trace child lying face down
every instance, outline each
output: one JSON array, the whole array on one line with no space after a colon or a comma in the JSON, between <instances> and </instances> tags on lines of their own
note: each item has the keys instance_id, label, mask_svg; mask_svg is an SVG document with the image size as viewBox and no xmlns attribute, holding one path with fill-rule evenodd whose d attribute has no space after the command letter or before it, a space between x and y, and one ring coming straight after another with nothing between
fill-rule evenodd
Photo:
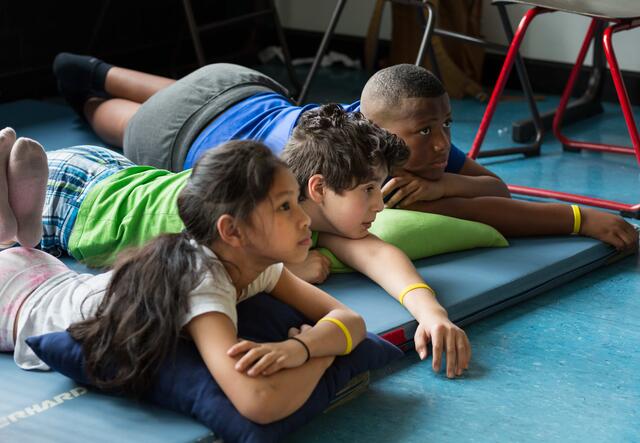
<instances>
[{"instance_id":1,"label":"child lying face down","mask_svg":"<svg viewBox=\"0 0 640 443\"><path fill-rule=\"evenodd\" d=\"M387 206L442 214L487 223L507 236L551 235L572 233L576 227L579 234L595 238L610 244L621 250L638 248L638 232L621 217L606 212L564 204L539 203L510 199L508 189L499 178L472 159L465 158L457 174L446 170L455 149L451 144L452 113L449 98L440 81L424 68L408 64L401 64L381 70L372 76L363 89L361 100L361 111L373 122L402 138L407 144L411 152L409 160L403 166L392 171L392 178L384 185L383 193L388 197ZM579 219L574 213L579 210Z\"/></svg>"},{"instance_id":2,"label":"child lying face down","mask_svg":"<svg viewBox=\"0 0 640 443\"><path fill-rule=\"evenodd\" d=\"M77 274L47 252L23 247L0 250L0 351L13 351L16 364L25 369L47 369L26 344L26 337L69 328L70 334L83 345L88 377L99 388L137 394L144 392L164 358L172 353L181 332L191 337L212 376L241 414L258 423L268 423L284 418L302 406L335 356L348 353L364 339L365 325L361 317L319 289L295 277L280 262L304 260L310 245L309 218L298 203L299 187L292 173L260 142L232 142L203 156L179 193L176 204L185 230L158 236L141 248L120 255L112 271L97 275ZM264 290L298 310L316 324L293 331L290 339L275 343L256 343L238 339L236 304ZM41 147L31 140L16 141L14 131L7 129L0 133L1 151L22 162L1 163L0 176L10 193L18 186L25 200L42 202L46 191L40 175L29 173L31 169L46 173L47 163ZM26 211L11 198L0 214L4 226L13 223L21 230L42 207ZM103 368L118 368L113 375L105 376Z\"/></svg>"}]
</instances>

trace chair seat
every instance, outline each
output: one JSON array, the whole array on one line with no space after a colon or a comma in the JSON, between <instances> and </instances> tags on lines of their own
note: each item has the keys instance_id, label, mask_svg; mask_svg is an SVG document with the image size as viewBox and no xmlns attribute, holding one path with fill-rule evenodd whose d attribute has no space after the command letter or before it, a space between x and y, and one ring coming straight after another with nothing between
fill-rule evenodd
<instances>
[{"instance_id":1,"label":"chair seat","mask_svg":"<svg viewBox=\"0 0 640 443\"><path fill-rule=\"evenodd\" d=\"M640 1L636 0L537 0L533 1L521 0L493 0L491 4L504 4L513 3L527 5L534 7L540 7L577 14L611 20L631 19L640 17Z\"/></svg>"}]
</instances>

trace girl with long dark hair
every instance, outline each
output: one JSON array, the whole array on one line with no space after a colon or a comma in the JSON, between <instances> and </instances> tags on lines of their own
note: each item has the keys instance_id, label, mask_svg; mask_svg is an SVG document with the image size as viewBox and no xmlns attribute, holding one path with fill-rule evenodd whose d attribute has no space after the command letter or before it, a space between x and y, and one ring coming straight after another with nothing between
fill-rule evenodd
<instances>
[{"instance_id":1,"label":"girl with long dark hair","mask_svg":"<svg viewBox=\"0 0 640 443\"><path fill-rule=\"evenodd\" d=\"M160 363L173 352L182 333L192 338L213 377L240 413L259 424L282 419L302 406L335 356L349 352L365 337L365 325L361 317L324 292L292 275L281 262L303 262L311 245L308 215L299 207L299 187L293 175L270 150L258 142L236 141L207 152L199 161L178 197L178 212L186 228L181 233L161 235L140 248L121 253L112 270L98 275L78 274L52 256L38 250L20 247L0 251L0 351L13 351L16 363L24 369L47 369L24 342L26 337L67 329L83 346L88 376L100 388L138 395L144 392ZM258 343L238 339L236 304L260 292L267 292L301 312L317 324L292 332L292 338L278 343ZM13 211L20 203L7 197L21 178L22 200L42 202L44 184L32 180L19 168L46 168L46 160L34 142L22 140L25 162L12 162L11 147L0 139L0 192L4 193L0 210L0 227L17 232L31 220L36 209Z\"/></svg>"}]
</instances>

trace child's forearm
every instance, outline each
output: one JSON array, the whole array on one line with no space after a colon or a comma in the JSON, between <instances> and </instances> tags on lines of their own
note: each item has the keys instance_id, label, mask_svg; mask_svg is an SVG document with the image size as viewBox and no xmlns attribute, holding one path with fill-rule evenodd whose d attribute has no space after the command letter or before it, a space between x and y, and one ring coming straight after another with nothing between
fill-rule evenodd
<instances>
[{"instance_id":1,"label":"child's forearm","mask_svg":"<svg viewBox=\"0 0 640 443\"><path fill-rule=\"evenodd\" d=\"M400 249L381 241L379 247L367 255L367 266L363 269L358 269L381 286L392 296L400 302L399 297L406 289L412 285L424 282L411 261ZM427 289L420 288L413 290L405 295L403 304L419 322L437 315L442 315L446 316L446 312L437 300L434 293Z\"/></svg>"},{"instance_id":2,"label":"child's forearm","mask_svg":"<svg viewBox=\"0 0 640 443\"><path fill-rule=\"evenodd\" d=\"M444 187L444 197L463 197L468 198L472 197L489 196L510 198L510 193L506 184L498 178L491 176L471 176L449 173L445 173L442 178Z\"/></svg>"},{"instance_id":3,"label":"child's forearm","mask_svg":"<svg viewBox=\"0 0 640 443\"><path fill-rule=\"evenodd\" d=\"M339 325L331 321L320 321L312 328L295 337L304 341L308 348L312 357L341 355L351 351L354 348L364 339L366 332L366 326L364 320L354 312L346 309L335 309L327 314L324 318L330 318L336 320L347 329L345 333Z\"/></svg>"},{"instance_id":4,"label":"child's forearm","mask_svg":"<svg viewBox=\"0 0 640 443\"><path fill-rule=\"evenodd\" d=\"M329 248L342 262L362 273L378 284L389 294L399 301L400 295L409 287L416 284L425 283L408 256L398 248L371 235L366 238L357 240L348 240L335 236L329 235L321 238L322 246ZM432 294L426 302L419 303L411 302L406 306L413 315L419 320L427 316L441 315L445 311ZM426 289L415 289L410 296L405 297L407 301Z\"/></svg>"},{"instance_id":5,"label":"child's forearm","mask_svg":"<svg viewBox=\"0 0 640 443\"><path fill-rule=\"evenodd\" d=\"M572 233L574 221L572 207L565 204L537 203L498 197L477 197L475 198L447 198L430 202L417 202L408 209L434 213L481 222L490 225L506 236L555 235Z\"/></svg>"}]
</instances>

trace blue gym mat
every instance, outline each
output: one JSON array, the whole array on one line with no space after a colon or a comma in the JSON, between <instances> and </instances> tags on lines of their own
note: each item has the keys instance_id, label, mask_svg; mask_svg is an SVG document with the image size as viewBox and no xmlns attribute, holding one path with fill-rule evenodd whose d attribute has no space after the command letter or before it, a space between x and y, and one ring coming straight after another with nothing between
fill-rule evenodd
<instances>
[{"instance_id":1,"label":"blue gym mat","mask_svg":"<svg viewBox=\"0 0 640 443\"><path fill-rule=\"evenodd\" d=\"M441 255L420 260L414 262L419 273L437 293L439 301L447 310L451 319L459 325L465 325L506 307L541 293L622 257L614 248L599 241L579 236L554 236L548 237L510 239L510 246L506 248L483 248ZM383 336L398 346L409 347L417 324L408 311L376 284L360 273L334 274L320 287L362 315L366 321L368 330ZM70 258L63 258L66 265L79 272L98 272Z\"/></svg>"},{"instance_id":2,"label":"blue gym mat","mask_svg":"<svg viewBox=\"0 0 640 443\"><path fill-rule=\"evenodd\" d=\"M0 409L0 442L6 443L55 442L63 443L86 442L204 442L216 440L208 428L189 417L147 404L143 405L130 400L95 393L77 385L69 379L55 372L35 372L23 371L16 366L11 354L2 353L0 357L0 390L1 394Z\"/></svg>"},{"instance_id":3,"label":"blue gym mat","mask_svg":"<svg viewBox=\"0 0 640 443\"><path fill-rule=\"evenodd\" d=\"M423 278L438 293L438 299L448 312L451 319L459 325L465 325L513 304L541 293L622 257L612 247L590 238L571 236L510 239L510 246L506 248L485 248L446 254L415 261L416 267ZM417 324L410 314L381 288L364 276L353 274L342 274L333 276L321 287L361 314L366 320L368 329L386 338L393 343L406 349L410 346Z\"/></svg>"},{"instance_id":4,"label":"blue gym mat","mask_svg":"<svg viewBox=\"0 0 640 443\"><path fill-rule=\"evenodd\" d=\"M14 363L10 354L0 354L0 442L48 441L55 442L95 441L125 441L166 442L209 441L214 439L209 430L192 419L147 405L86 391L59 374L21 371ZM440 301L448 311L452 319L460 324L466 324L549 289L621 257L613 248L598 241L576 236L511 239L509 248L481 249L448 254L415 261L422 277L436 290ZM332 275L321 287L363 315L370 331L381 334L396 344L409 347L416 325L409 313L374 283L359 274ZM5 124L13 126L19 135L37 139L49 150L79 144L101 144L98 138L65 106L31 100L0 105L0 117ZM64 259L73 269L86 272L87 268L71 259Z\"/></svg>"}]
</instances>

